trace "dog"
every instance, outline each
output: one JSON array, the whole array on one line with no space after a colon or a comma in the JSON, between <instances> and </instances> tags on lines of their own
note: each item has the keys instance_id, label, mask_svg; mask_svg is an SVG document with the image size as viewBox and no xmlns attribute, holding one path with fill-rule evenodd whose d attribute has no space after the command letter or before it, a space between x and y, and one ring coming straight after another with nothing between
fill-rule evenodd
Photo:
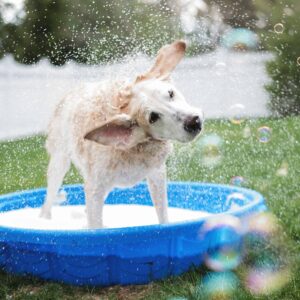
<instances>
[{"instance_id":1,"label":"dog","mask_svg":"<svg viewBox=\"0 0 300 300\"><path fill-rule=\"evenodd\" d=\"M57 106L49 125L46 148L50 156L47 174L47 195L41 211L41 217L51 218L51 207L58 198L60 187L72 161L83 177L88 228L94 229L103 227L103 206L108 193L115 187L133 186L140 181L146 179L150 193L158 218L159 224L168 223L168 211L166 172L166 160L172 149L172 140L184 143L190 142L201 132L203 124L203 112L199 109L188 105L180 91L173 85L170 75L185 54L186 45L184 41L179 40L160 48L153 66L147 73L138 76L131 82L120 80L106 81L77 89L66 96Z\"/></svg>"}]
</instances>

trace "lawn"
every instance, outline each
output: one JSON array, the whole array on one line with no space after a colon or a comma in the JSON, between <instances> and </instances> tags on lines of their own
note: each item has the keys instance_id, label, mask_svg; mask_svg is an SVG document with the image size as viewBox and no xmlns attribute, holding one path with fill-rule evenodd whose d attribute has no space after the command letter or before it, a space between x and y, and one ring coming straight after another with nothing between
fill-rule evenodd
<instances>
[{"instance_id":1,"label":"lawn","mask_svg":"<svg viewBox=\"0 0 300 300\"><path fill-rule=\"evenodd\" d=\"M299 216L300 208L300 117L280 119L261 119L247 120L239 124L233 124L227 120L212 120L206 122L202 139L206 136L217 135L219 146L217 155L220 159L217 164L209 165L203 163L203 152L200 139L188 145L176 145L174 154L170 158L168 162L169 180L183 180L222 183L229 184L232 177L241 175L244 179L244 185L260 192L264 195L269 208L277 217L285 230L285 234L290 241L287 246L288 255L293 258L295 267L293 278L287 286L275 294L259 297L259 299L300 299L300 269L299 265L300 235L300 220ZM202 276L208 271L204 268L192 270L182 276L152 283L144 286L115 287L107 288L76 288L62 284L45 282L31 277L22 277L9 275L4 272L0 272L0 299L151 299L172 299L172 297L183 297L187 299L202 299L197 290ZM38 136L17 141L0 143L0 194L19 190L45 186L46 182L45 176L48 158L44 148L45 137ZM263 126L269 126L271 134L269 141L265 143L259 141L257 129ZM248 291L241 286L234 295L233 299L255 299ZM65 183L72 183L81 182L81 178L73 167L66 177Z\"/></svg>"}]
</instances>

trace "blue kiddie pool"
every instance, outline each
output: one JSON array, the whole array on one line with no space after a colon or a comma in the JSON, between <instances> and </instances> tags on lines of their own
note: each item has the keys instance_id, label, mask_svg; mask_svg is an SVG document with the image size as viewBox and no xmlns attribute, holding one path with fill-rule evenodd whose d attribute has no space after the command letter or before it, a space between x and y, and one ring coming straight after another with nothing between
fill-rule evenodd
<instances>
[{"instance_id":1,"label":"blue kiddie pool","mask_svg":"<svg viewBox=\"0 0 300 300\"><path fill-rule=\"evenodd\" d=\"M58 281L76 285L105 286L119 284L143 284L172 275L178 275L186 271L193 266L198 266L202 263L204 255L212 243L230 243L230 236L214 240L211 236L206 239L199 239L199 231L208 217L204 217L191 221L168 224L92 230L37 230L6 227L0 227L0 266L7 272L19 274L30 274L44 279ZM232 214L238 217L242 217L253 212L258 212L266 210L264 199L260 194L254 191L238 187L210 184L173 182L168 185L169 206L186 209L206 211L210 213L223 215ZM0 196L0 213L27 207L38 207L42 205L46 193L46 189L37 189ZM111 204L127 204L152 205L149 193L146 184L142 183L133 188L123 189L116 189L110 193L106 203ZM84 205L84 193L81 185L64 186L68 201L62 205ZM228 195L243 194L242 198L228 197ZM234 209L230 210L234 203Z\"/></svg>"}]
</instances>

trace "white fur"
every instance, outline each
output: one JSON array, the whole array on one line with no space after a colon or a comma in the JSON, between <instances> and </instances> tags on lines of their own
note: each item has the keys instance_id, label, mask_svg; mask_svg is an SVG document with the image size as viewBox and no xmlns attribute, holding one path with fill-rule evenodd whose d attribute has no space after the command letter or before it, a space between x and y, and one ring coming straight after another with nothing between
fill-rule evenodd
<instances>
[{"instance_id":1,"label":"white fur","mask_svg":"<svg viewBox=\"0 0 300 300\"><path fill-rule=\"evenodd\" d=\"M72 161L83 176L88 224L89 228L100 228L104 225L102 215L105 198L114 187L131 186L146 178L160 224L168 222L166 184L166 171L165 162L172 148L170 140L185 142L192 140L198 134L190 134L185 131L183 125L187 117L198 115L202 121L202 112L188 105L182 95L169 80L169 75L183 56L185 48L184 42L178 41L162 48L159 53L154 67L147 73L138 78L134 84L130 84L123 82L105 82L81 87L74 91L61 101L56 110L50 123L46 147L50 155L47 177L48 181L47 196L41 212L42 217L51 218L51 205L57 200L59 189ZM152 111L157 112L162 116L157 122L149 124L149 116ZM170 99L169 90L174 91L174 97Z\"/></svg>"}]
</instances>

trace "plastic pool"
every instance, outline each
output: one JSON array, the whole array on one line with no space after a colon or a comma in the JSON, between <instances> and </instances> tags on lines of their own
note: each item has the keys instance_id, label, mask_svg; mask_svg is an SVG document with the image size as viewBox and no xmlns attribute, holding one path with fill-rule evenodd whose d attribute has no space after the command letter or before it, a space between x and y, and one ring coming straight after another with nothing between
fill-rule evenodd
<instances>
[{"instance_id":1,"label":"plastic pool","mask_svg":"<svg viewBox=\"0 0 300 300\"><path fill-rule=\"evenodd\" d=\"M65 230L60 231L24 229L5 227L0 227L0 266L9 273L29 274L50 280L59 281L76 285L87 285L142 284L172 275L178 275L188 270L192 266L199 266L202 262L204 254L213 243L230 243L230 237L206 240L199 240L199 231L207 217L198 220L162 225L155 225L110 229L88 230ZM232 214L241 217L253 212L263 211L267 209L263 197L257 192L247 189L237 187L211 184L173 182L168 185L169 206L198 210L204 210L211 213ZM0 212L18 209L26 207L40 207L46 194L45 188L0 196ZM106 203L113 204L133 204L152 205L146 184L142 183L133 188L123 189L116 189L110 193ZM67 201L62 205L76 205L85 203L82 185L64 186L67 196ZM228 202L228 196L234 193L243 194L243 199L237 198L235 203ZM235 197L229 197L231 201L235 202ZM234 203L235 209L229 211Z\"/></svg>"}]
</instances>

